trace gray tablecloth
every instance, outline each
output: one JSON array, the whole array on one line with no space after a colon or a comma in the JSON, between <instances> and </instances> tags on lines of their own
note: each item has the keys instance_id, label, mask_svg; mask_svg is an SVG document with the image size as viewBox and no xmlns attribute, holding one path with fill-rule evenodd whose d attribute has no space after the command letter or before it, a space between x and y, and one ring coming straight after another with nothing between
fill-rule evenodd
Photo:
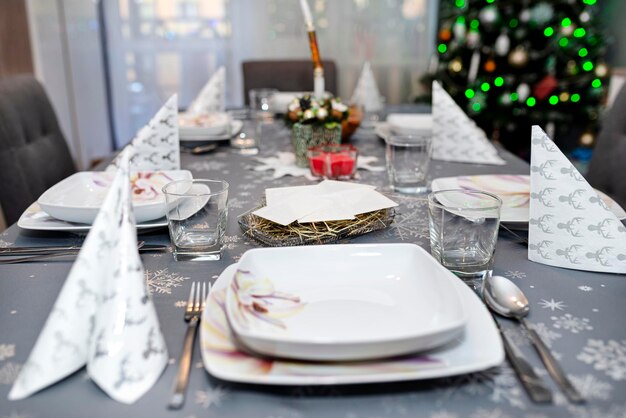
<instances>
[{"instance_id":1,"label":"gray tablecloth","mask_svg":"<svg viewBox=\"0 0 626 418\"><path fill-rule=\"evenodd\" d=\"M266 187L311 184L304 177L272 179L273 171L258 172L250 169L257 164L252 157L238 154L225 145L213 153L203 156L184 155L183 167L191 170L196 178L222 178L230 183L230 217L223 260L216 262L175 262L171 254L143 255L147 282L157 309L172 362L155 386L134 405L127 406L111 400L88 378L83 370L23 401L9 402L6 396L21 366L26 360L71 266L71 262L52 262L0 266L0 417L135 417L139 416L222 417L340 417L344 418L417 416L433 418L584 417L624 417L626 408L626 332L625 321L626 280L623 276L573 271L532 263L527 260L526 248L507 232L501 232L498 243L495 272L513 279L527 294L532 303L529 319L557 355L566 371L588 400L585 406L571 406L551 382L556 394L555 405L541 406L532 404L507 364L484 372L436 380L345 386L270 387L229 383L213 378L204 371L199 352L195 351L187 402L181 411L167 411L166 406L176 369L173 364L180 352L185 329L182 312L191 280L214 280L226 266L238 260L245 251L259 245L242 235L236 217L254 206ZM400 205L394 223L387 229L353 239L353 243L414 242L428 249L428 230L425 200L418 197L390 194ZM433 162L432 177L488 173L528 173L528 164L502 151L509 164L503 167ZM13 226L0 235L0 246L78 243L82 237L69 234L28 233ZM277 124L266 126L262 146L263 157L290 150L288 130ZM353 140L362 155L379 157L379 164L384 165L382 141L371 132L359 131ZM524 351L540 373L549 380L539 360L514 322L501 320L506 331ZM359 171L359 181L387 189L385 172ZM168 242L166 230L143 236L147 242Z\"/></svg>"}]
</instances>

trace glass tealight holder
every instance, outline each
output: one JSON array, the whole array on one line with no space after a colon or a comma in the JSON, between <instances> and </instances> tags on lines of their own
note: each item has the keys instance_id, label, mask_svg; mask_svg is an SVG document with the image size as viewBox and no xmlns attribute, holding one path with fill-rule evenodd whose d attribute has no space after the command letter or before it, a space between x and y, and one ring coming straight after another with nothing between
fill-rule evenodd
<instances>
[{"instance_id":1,"label":"glass tealight holder","mask_svg":"<svg viewBox=\"0 0 626 418\"><path fill-rule=\"evenodd\" d=\"M355 175L357 167L358 150L353 145L347 144L327 144L309 148L308 147L307 154L310 170L313 176L321 178L340 180L344 180L351 179Z\"/></svg>"}]
</instances>

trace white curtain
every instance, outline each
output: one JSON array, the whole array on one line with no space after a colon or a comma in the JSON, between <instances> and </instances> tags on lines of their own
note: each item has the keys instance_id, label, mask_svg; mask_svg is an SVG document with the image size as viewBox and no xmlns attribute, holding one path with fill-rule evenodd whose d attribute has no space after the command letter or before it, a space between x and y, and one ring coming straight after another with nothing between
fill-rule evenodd
<instances>
[{"instance_id":1,"label":"white curtain","mask_svg":"<svg viewBox=\"0 0 626 418\"><path fill-rule=\"evenodd\" d=\"M119 0L104 2L109 76L116 141L118 146L123 146L171 94L179 93L179 106L186 107L210 76L220 66L225 66L227 74L227 106L240 106L243 102L241 62L250 59L305 59L310 57L306 33L298 0ZM433 51L437 0L309 0L317 28L318 42L322 58L335 60L339 71L339 93L345 100L349 100L364 61L370 61L381 91L388 103L410 102L419 91L418 80L428 67L428 61Z\"/></svg>"}]
</instances>

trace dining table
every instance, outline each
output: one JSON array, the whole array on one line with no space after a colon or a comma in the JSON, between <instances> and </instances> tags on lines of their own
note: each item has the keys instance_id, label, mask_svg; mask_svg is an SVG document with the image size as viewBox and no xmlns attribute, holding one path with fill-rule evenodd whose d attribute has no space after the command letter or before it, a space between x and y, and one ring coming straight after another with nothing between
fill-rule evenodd
<instances>
[{"instance_id":1,"label":"dining table","mask_svg":"<svg viewBox=\"0 0 626 418\"><path fill-rule=\"evenodd\" d=\"M196 179L224 179L229 183L228 220L222 256L219 261L176 261L171 251L141 254L146 284L156 309L169 354L169 364L155 385L140 399L129 405L114 401L92 382L84 368L55 384L23 400L9 402L7 395L22 366L26 361L72 266L72 258L0 265L0 418L87 417L245 417L290 418L318 417L533 418L565 417L606 418L626 417L626 278L622 275L571 270L530 262L525 231L500 229L496 249L494 273L511 279L526 293L531 308L527 318L557 358L565 371L587 401L583 404L571 404L550 378L523 330L516 321L498 317L504 332L521 350L555 394L551 404L533 404L508 363L473 373L433 379L341 385L271 385L229 382L215 377L206 371L197 345L195 349L186 402L181 410L167 410L186 328L183 315L191 283L195 281L215 281L223 270L240 259L245 252L263 245L243 233L237 218L261 203L266 188L315 184L316 180L300 176L274 177L274 170L257 171L257 157L269 157L292 151L289 128L279 118L262 126L258 155L232 148L226 140L212 152L201 155L181 154L181 168L190 170ZM384 243L413 243L430 251L427 196L392 192L384 169L373 171L359 169L354 181L374 186L398 204L393 222L386 228L328 245ZM529 174L529 164L499 146L499 153L507 165L487 165L431 161L429 179L452 176L488 174ZM83 233L28 231L13 225L0 234L0 247L54 245L80 245L84 238ZM385 144L374 129L360 128L350 139L361 157L377 157L369 165L385 168ZM140 239L150 244L169 244L167 228L141 232Z\"/></svg>"}]
</instances>

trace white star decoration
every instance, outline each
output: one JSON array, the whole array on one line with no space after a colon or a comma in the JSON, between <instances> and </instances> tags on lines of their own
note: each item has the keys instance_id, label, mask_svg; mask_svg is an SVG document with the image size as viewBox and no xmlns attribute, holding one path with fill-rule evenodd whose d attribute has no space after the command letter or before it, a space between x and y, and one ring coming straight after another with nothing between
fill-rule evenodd
<instances>
[{"instance_id":1,"label":"white star decoration","mask_svg":"<svg viewBox=\"0 0 626 418\"><path fill-rule=\"evenodd\" d=\"M565 303L561 301L555 301L555 300L551 298L548 302L548 300L542 299L539 303L539 305L546 309L551 309L551 311L558 310L563 310L567 305L563 304Z\"/></svg>"},{"instance_id":2,"label":"white star decoration","mask_svg":"<svg viewBox=\"0 0 626 418\"><path fill-rule=\"evenodd\" d=\"M303 176L310 180L315 180L315 177L311 174L309 169L296 166L295 163L295 155L290 152L278 152L276 157L256 157L256 160L263 164L261 165L253 167L253 170L258 171L274 170L273 178L276 179L288 175L296 177Z\"/></svg>"}]
</instances>

